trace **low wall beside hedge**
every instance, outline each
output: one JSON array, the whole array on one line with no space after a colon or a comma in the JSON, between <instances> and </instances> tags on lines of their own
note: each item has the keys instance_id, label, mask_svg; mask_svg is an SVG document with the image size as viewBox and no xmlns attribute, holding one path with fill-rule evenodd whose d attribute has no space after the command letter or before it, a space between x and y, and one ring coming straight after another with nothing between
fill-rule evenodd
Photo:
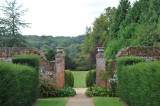
<instances>
[{"instance_id":1,"label":"low wall beside hedge","mask_svg":"<svg viewBox=\"0 0 160 106\"><path fill-rule=\"evenodd\" d=\"M144 61L135 57L137 58L132 57L132 59L128 57L126 57L118 59L117 64L117 68L118 68L117 72L118 84L118 89L120 98L126 102L127 104L135 106L137 105L140 106L159 106L160 104L160 67L160 63L159 61L149 62L141 62L140 61ZM132 61L131 63L125 61ZM131 64L126 66L124 64ZM134 59L136 61L133 61ZM135 64L132 64L133 63Z\"/></svg>"}]
</instances>

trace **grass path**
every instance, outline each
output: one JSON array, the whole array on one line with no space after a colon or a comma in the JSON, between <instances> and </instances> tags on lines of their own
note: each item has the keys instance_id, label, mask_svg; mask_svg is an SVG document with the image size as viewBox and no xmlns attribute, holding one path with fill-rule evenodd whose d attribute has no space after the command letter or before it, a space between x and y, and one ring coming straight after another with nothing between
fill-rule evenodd
<instances>
[{"instance_id":1,"label":"grass path","mask_svg":"<svg viewBox=\"0 0 160 106\"><path fill-rule=\"evenodd\" d=\"M74 75L74 88L87 88L86 85L85 78L86 80L86 75L87 71L72 71Z\"/></svg>"},{"instance_id":2,"label":"grass path","mask_svg":"<svg viewBox=\"0 0 160 106\"><path fill-rule=\"evenodd\" d=\"M38 99L40 102L35 106L65 106L67 101L67 98L63 98L57 97L55 98L48 98Z\"/></svg>"},{"instance_id":3,"label":"grass path","mask_svg":"<svg viewBox=\"0 0 160 106\"><path fill-rule=\"evenodd\" d=\"M95 106L125 106L125 104L124 104L119 101L120 99L116 97L93 97L93 99Z\"/></svg>"}]
</instances>

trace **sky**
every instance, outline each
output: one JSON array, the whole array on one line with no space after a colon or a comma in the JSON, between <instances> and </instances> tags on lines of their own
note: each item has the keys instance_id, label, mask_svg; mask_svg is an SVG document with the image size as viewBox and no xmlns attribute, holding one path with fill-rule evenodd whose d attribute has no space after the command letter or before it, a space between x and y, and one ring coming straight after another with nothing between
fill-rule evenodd
<instances>
[{"instance_id":1,"label":"sky","mask_svg":"<svg viewBox=\"0 0 160 106\"><path fill-rule=\"evenodd\" d=\"M29 8L28 9L30 10L21 18L26 21L24 22L30 23L29 28L21 29L22 34L25 35L36 35L40 36L42 35L61 36L76 36L85 34L86 26L90 27L94 21L97 16L98 18L100 14L103 13L105 8L110 7L117 7L119 3L119 0L17 0L18 4L22 4L23 2L23 9ZM3 4L5 0L0 0L0 4ZM136 0L130 0L132 4Z\"/></svg>"}]
</instances>

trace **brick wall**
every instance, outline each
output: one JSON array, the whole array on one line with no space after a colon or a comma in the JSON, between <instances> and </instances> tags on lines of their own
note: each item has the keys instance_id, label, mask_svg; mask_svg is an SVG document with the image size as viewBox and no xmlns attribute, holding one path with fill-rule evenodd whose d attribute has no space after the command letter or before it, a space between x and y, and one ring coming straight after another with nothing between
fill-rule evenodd
<instances>
[{"instance_id":1,"label":"brick wall","mask_svg":"<svg viewBox=\"0 0 160 106\"><path fill-rule=\"evenodd\" d=\"M0 47L0 61L4 60L8 62L11 62L12 57L20 55L27 55L31 54L33 55L37 55L41 57L40 76L40 77L51 78L52 78L54 83L56 83L57 88L59 88L63 87L65 82L64 74L65 66L64 68L65 64L65 58L63 54L57 54L56 57L56 62L52 61L48 61L43 53L39 50L33 47Z\"/></svg>"},{"instance_id":2,"label":"brick wall","mask_svg":"<svg viewBox=\"0 0 160 106\"><path fill-rule=\"evenodd\" d=\"M118 57L133 56L143 57L147 60L145 61L151 60L155 60L155 59L159 60L160 58L160 47L128 47L121 49L117 54L115 58L116 61Z\"/></svg>"},{"instance_id":3,"label":"brick wall","mask_svg":"<svg viewBox=\"0 0 160 106\"><path fill-rule=\"evenodd\" d=\"M111 71L112 69L111 75L107 81L101 80L98 75L97 76L97 77L96 81L97 85L104 87L109 87L109 82L111 79L115 79L116 75L115 77L116 67L116 62L118 57L133 56L142 57L147 61L149 61L160 60L160 47L128 47L121 49L117 54L115 58L112 62L111 65ZM107 72L107 67L104 61L105 61L105 55L102 53L98 53L96 59L97 59L96 62L97 60L96 67L97 73L98 74L100 70L104 70L104 73Z\"/></svg>"}]
</instances>

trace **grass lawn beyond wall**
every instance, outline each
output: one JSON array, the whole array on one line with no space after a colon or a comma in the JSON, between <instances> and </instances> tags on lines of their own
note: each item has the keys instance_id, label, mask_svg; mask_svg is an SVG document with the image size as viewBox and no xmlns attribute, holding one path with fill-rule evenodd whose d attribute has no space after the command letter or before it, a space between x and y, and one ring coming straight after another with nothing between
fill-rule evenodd
<instances>
[{"instance_id":1,"label":"grass lawn beyond wall","mask_svg":"<svg viewBox=\"0 0 160 106\"><path fill-rule=\"evenodd\" d=\"M72 71L74 76L74 88L87 88L86 85L85 78L86 80L86 75L87 71Z\"/></svg>"},{"instance_id":2,"label":"grass lawn beyond wall","mask_svg":"<svg viewBox=\"0 0 160 106\"><path fill-rule=\"evenodd\" d=\"M46 98L38 99L38 101L41 101L37 104L35 105L38 106L65 106L67 101L67 98L55 97L57 98Z\"/></svg>"},{"instance_id":3,"label":"grass lawn beyond wall","mask_svg":"<svg viewBox=\"0 0 160 106\"><path fill-rule=\"evenodd\" d=\"M116 97L93 97L93 99L95 106L125 106L125 104L124 104L119 101L120 99Z\"/></svg>"}]
</instances>

